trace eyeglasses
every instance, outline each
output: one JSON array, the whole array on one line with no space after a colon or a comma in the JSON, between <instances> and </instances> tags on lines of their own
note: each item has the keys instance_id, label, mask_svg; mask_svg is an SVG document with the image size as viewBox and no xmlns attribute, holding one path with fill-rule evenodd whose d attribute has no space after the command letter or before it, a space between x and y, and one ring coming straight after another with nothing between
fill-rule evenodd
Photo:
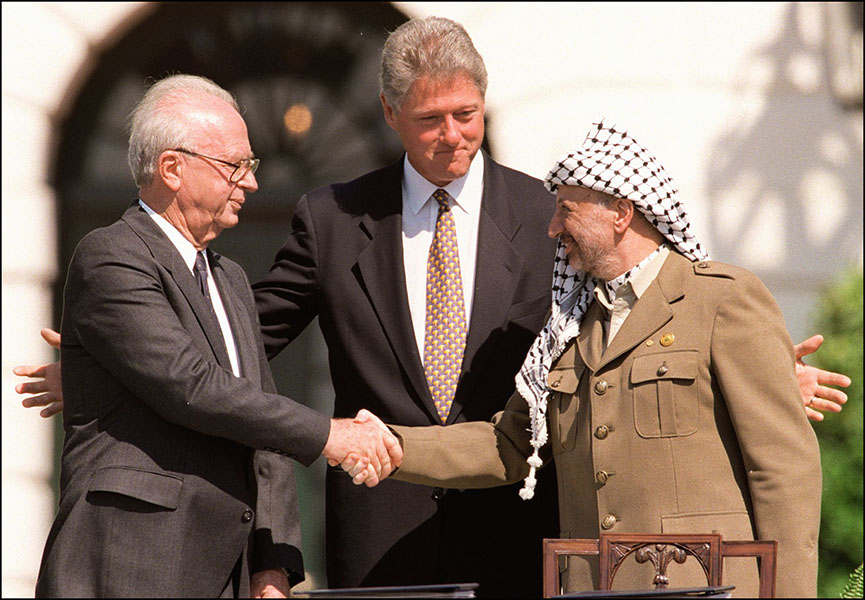
<instances>
[{"instance_id":1,"label":"eyeglasses","mask_svg":"<svg viewBox=\"0 0 865 600\"><path fill-rule=\"evenodd\" d=\"M181 148L174 148L173 151L181 152L190 155L212 160L235 168L229 179L231 183L236 183L243 179L247 173L255 173L260 163L260 159L255 158L253 159L247 158L242 160L237 164Z\"/></svg>"}]
</instances>

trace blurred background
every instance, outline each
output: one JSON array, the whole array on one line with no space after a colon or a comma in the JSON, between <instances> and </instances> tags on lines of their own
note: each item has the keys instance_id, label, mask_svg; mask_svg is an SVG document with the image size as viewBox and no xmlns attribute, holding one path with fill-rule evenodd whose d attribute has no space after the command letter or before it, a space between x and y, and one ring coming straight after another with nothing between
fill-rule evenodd
<instances>
[{"instance_id":1,"label":"blurred background","mask_svg":"<svg viewBox=\"0 0 865 600\"><path fill-rule=\"evenodd\" d=\"M557 158L579 146L592 121L604 116L624 126L659 158L676 181L698 237L714 259L745 266L759 275L779 302L794 342L822 332L828 342L809 360L853 377L848 408L816 425L824 463L820 596L838 596L850 572L862 562L863 3L626 3L462 2L326 3L3 2L2 17L2 596L32 596L40 558L56 506L62 423L21 407L12 366L47 362L57 358L37 334L42 326L59 327L64 274L74 247L86 231L115 221L137 193L126 163L126 118L151 79L179 72L207 76L234 93L243 107L254 151L261 159L259 190L245 206L240 225L220 237L213 247L244 265L252 281L262 276L287 235L293 207L303 193L324 184L348 180L399 159L402 146L382 118L377 83L381 47L387 33L410 17L436 15L464 24L488 66L487 146L496 160L542 179ZM323 343L316 323L271 364L281 392L326 412L332 409L332 393ZM307 579L302 589L324 587L323 459L308 468L299 467Z\"/></svg>"}]
</instances>

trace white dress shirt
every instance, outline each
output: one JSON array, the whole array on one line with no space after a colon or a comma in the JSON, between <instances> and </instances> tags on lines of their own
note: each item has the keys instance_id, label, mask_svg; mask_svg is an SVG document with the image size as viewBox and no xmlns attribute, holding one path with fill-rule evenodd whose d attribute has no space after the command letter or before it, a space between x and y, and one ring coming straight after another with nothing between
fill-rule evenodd
<instances>
[{"instance_id":1,"label":"white dress shirt","mask_svg":"<svg viewBox=\"0 0 865 600\"><path fill-rule=\"evenodd\" d=\"M439 187L428 181L413 168L406 155L404 162L404 173L402 183L402 232L404 264L409 305L415 337L421 358L423 357L426 311L427 261L433 238L438 211L438 204L431 196ZM479 219L483 189L484 158L479 150L471 163L467 174L443 187L454 200L451 210L456 227L467 331L470 323L474 287Z\"/></svg>"},{"instance_id":2,"label":"white dress shirt","mask_svg":"<svg viewBox=\"0 0 865 600\"><path fill-rule=\"evenodd\" d=\"M237 351L229 321L209 265L206 252L203 252L207 266L208 286L214 311L220 326L234 375L240 378L240 372ZM139 203L142 207L151 217L157 225L166 235L181 255L191 274L194 274L194 267L197 251L190 241L185 238L174 226L163 217L155 212L139 198Z\"/></svg>"}]
</instances>

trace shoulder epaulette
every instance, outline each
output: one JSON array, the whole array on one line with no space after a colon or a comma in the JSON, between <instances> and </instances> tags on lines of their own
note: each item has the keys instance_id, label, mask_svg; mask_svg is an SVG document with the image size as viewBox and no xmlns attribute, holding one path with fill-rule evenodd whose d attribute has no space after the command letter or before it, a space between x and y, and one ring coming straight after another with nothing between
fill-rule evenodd
<instances>
[{"instance_id":1,"label":"shoulder epaulette","mask_svg":"<svg viewBox=\"0 0 865 600\"><path fill-rule=\"evenodd\" d=\"M735 279L738 270L735 266L724 263L713 261L698 261L693 264L694 273L698 275L719 277L723 277L731 279Z\"/></svg>"}]
</instances>

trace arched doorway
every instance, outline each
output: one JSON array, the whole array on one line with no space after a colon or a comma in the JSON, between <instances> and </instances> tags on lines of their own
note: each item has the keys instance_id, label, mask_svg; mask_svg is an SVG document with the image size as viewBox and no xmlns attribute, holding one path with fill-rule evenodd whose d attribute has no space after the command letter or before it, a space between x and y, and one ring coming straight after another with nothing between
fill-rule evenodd
<instances>
[{"instance_id":1,"label":"arched doorway","mask_svg":"<svg viewBox=\"0 0 865 600\"><path fill-rule=\"evenodd\" d=\"M263 161L257 175L260 189L244 207L239 225L215 241L212 247L241 263L253 281L263 275L288 234L291 212L302 193L328 183L347 180L396 160L402 152L400 142L382 119L377 82L381 47L387 34L408 18L387 3L163 3L102 54L60 127L52 183L58 194L59 264L64 272L76 244L88 231L115 221L137 193L126 163L126 118L144 90L147 79L180 72L207 76L235 94L245 113L253 149ZM309 329L271 364L280 392L330 414L332 397L324 346L317 326ZM323 461L312 468L297 468L302 509L306 568L316 586L324 586L323 495ZM63 277L55 288L56 323L60 321Z\"/></svg>"}]
</instances>

